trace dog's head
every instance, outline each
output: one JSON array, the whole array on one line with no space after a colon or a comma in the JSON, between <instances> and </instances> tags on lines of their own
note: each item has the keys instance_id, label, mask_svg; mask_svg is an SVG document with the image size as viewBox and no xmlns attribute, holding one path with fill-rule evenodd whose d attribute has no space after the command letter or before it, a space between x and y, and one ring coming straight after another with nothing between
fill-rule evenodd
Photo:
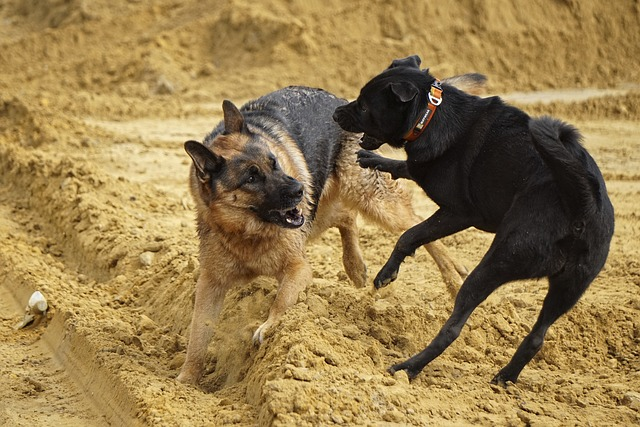
<instances>
[{"instance_id":1,"label":"dog's head","mask_svg":"<svg viewBox=\"0 0 640 427\"><path fill-rule=\"evenodd\" d=\"M368 82L361 90L356 100L336 109L333 116L334 120L345 130L352 132L363 132L365 136L362 144L364 148L373 149L384 143L397 147L403 147L403 136L410 130L413 123L424 103L424 97L420 95L421 88L429 87L430 82L434 80L427 70L420 70L421 59L415 55L406 58L394 60L388 68Z\"/></svg>"},{"instance_id":2,"label":"dog's head","mask_svg":"<svg viewBox=\"0 0 640 427\"><path fill-rule=\"evenodd\" d=\"M286 228L298 228L304 224L305 219L299 206L303 199L304 185L283 171L276 157L264 140L264 136L250 132L245 123L244 116L231 101L223 101L224 131L215 138L209 147L196 141L187 141L184 146L193 161L192 178L192 190L202 203L200 207L207 210L213 221L236 221L243 224L248 221L247 216Z\"/></svg>"}]
</instances>

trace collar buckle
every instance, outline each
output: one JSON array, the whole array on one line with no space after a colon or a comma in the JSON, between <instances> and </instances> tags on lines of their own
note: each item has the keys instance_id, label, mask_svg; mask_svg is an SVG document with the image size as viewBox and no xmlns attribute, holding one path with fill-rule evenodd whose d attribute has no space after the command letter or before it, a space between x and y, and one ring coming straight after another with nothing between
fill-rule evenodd
<instances>
[{"instance_id":1,"label":"collar buckle","mask_svg":"<svg viewBox=\"0 0 640 427\"><path fill-rule=\"evenodd\" d=\"M440 81L436 79L431 85L428 95L427 93L428 101L427 108L425 112L417 121L412 128L403 138L405 143L414 141L416 139L423 133L433 116L438 106L441 105L443 99L442 95L443 91Z\"/></svg>"}]
</instances>

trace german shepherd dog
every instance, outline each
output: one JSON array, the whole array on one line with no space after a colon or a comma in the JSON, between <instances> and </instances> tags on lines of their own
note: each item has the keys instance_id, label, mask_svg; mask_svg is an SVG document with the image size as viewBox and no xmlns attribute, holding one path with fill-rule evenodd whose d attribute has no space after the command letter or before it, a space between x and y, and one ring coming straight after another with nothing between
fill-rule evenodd
<instances>
[{"instance_id":1,"label":"german shepherd dog","mask_svg":"<svg viewBox=\"0 0 640 427\"><path fill-rule=\"evenodd\" d=\"M574 127L549 117L531 118L521 110L503 103L498 97L480 98L463 92L445 82L439 83L427 70L420 70L420 57L413 56L393 61L391 66L366 84L355 101L336 109L334 119L347 131L365 133L372 146L378 146L385 142L406 152L407 161L387 159L364 149L357 154L361 167L389 172L394 177L414 180L439 207L431 217L402 234L388 260L373 281L377 288L385 286L395 279L404 258L420 246L471 227L494 233L495 238L480 263L468 276L459 290L451 316L433 340L422 352L390 368L390 372L405 370L412 379L456 339L472 311L502 284L515 280L548 277L549 288L538 319L510 361L493 379L492 383L516 382L521 371L540 349L548 328L575 304L605 264L614 228L614 214L602 176L594 160L580 144L581 136Z\"/></svg>"},{"instance_id":2,"label":"german shepherd dog","mask_svg":"<svg viewBox=\"0 0 640 427\"><path fill-rule=\"evenodd\" d=\"M387 230L399 233L422 221L412 210L410 194L384 173L358 167L355 160L361 135L343 131L332 119L333 110L347 102L322 90L303 87L287 87L248 103L239 109L230 101L223 101L224 120L205 138L204 143L187 141L184 148L193 161L190 173L190 188L196 205L198 234L200 241L200 272L196 286L194 307L186 358L177 380L186 383L196 383L202 375L207 347L211 339L215 320L222 308L225 294L231 287L243 284L261 275L275 277L280 284L267 319L254 333L253 342L260 344L266 333L288 307L297 301L298 295L312 279L312 272L305 255L305 242L331 227L337 227L341 236L344 267L349 278L360 288L366 281L366 268L358 242L357 213ZM435 242L424 245L436 262L447 285L457 289L467 273L465 267L450 258L443 244ZM456 82L464 86L464 78Z\"/></svg>"}]
</instances>

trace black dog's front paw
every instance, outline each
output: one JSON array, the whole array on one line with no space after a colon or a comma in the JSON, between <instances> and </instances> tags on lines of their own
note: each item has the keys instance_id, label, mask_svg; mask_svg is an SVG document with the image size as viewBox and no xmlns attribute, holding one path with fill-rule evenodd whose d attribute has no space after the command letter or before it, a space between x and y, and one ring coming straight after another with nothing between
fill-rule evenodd
<instances>
[{"instance_id":1,"label":"black dog's front paw","mask_svg":"<svg viewBox=\"0 0 640 427\"><path fill-rule=\"evenodd\" d=\"M366 150L359 150L357 153L357 162L362 167L377 170L391 174L392 179L398 179L400 178L411 179L406 162L398 160L386 158L374 152Z\"/></svg>"},{"instance_id":2,"label":"black dog's front paw","mask_svg":"<svg viewBox=\"0 0 640 427\"><path fill-rule=\"evenodd\" d=\"M376 289L379 289L386 286L392 282L397 279L399 268L386 264L379 272L374 280L374 285Z\"/></svg>"},{"instance_id":3,"label":"black dog's front paw","mask_svg":"<svg viewBox=\"0 0 640 427\"><path fill-rule=\"evenodd\" d=\"M376 153L366 150L359 150L357 153L357 163L363 168L380 169L383 163L384 158Z\"/></svg>"}]
</instances>

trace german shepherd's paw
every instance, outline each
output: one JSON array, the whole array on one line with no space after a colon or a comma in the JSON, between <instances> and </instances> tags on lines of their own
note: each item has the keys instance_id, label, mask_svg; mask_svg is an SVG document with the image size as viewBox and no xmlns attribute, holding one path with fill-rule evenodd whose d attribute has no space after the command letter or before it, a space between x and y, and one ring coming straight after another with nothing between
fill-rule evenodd
<instances>
[{"instance_id":1,"label":"german shepherd's paw","mask_svg":"<svg viewBox=\"0 0 640 427\"><path fill-rule=\"evenodd\" d=\"M266 336L266 334L272 323L268 320L265 322L257 328L253 335L252 340L254 346L259 347L263 342Z\"/></svg>"},{"instance_id":2,"label":"german shepherd's paw","mask_svg":"<svg viewBox=\"0 0 640 427\"><path fill-rule=\"evenodd\" d=\"M356 288L361 288L367 285L367 271L366 267L363 269L346 272L348 276Z\"/></svg>"},{"instance_id":3,"label":"german shepherd's paw","mask_svg":"<svg viewBox=\"0 0 640 427\"><path fill-rule=\"evenodd\" d=\"M353 283L355 287L360 288L366 286L368 274L367 273L367 267L360 253L354 254L346 252L343 258L343 263L348 277Z\"/></svg>"},{"instance_id":4,"label":"german shepherd's paw","mask_svg":"<svg viewBox=\"0 0 640 427\"><path fill-rule=\"evenodd\" d=\"M195 385L197 384L199 375L195 375L187 369L183 368L183 369L180 373L176 378L177 381L183 384L188 385Z\"/></svg>"}]
</instances>

